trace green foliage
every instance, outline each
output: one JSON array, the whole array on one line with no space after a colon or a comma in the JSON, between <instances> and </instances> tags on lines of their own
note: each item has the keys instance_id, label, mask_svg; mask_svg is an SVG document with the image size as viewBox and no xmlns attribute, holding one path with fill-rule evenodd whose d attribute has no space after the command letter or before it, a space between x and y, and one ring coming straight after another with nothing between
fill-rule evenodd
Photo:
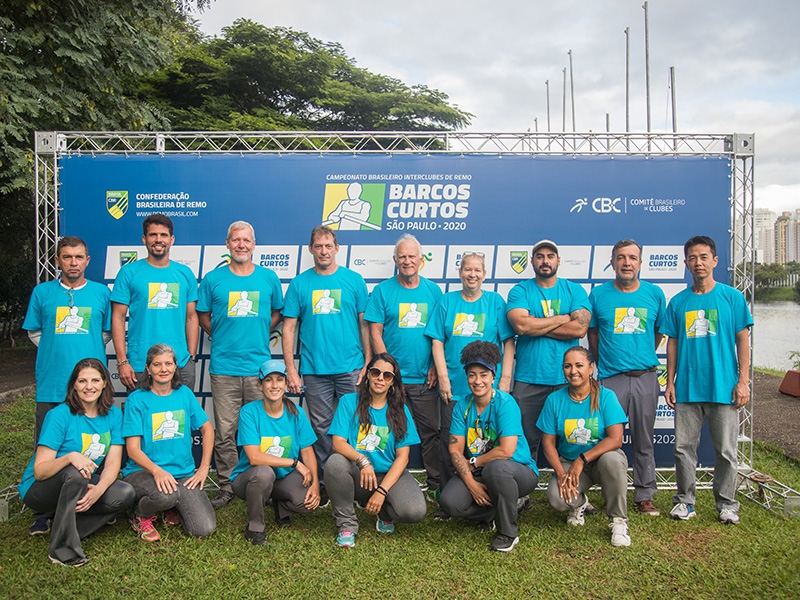
<instances>
[{"instance_id":1,"label":"green foliage","mask_svg":"<svg viewBox=\"0 0 800 600\"><path fill-rule=\"evenodd\" d=\"M437 130L467 126L472 115L448 104L446 94L420 85L410 87L393 78L374 74L357 66L338 43L320 41L305 33L281 27L270 28L246 19L240 19L222 30L222 36L184 45L172 65L144 79L139 95L154 103L177 130L273 130L296 129L331 130Z\"/></svg>"},{"instance_id":2,"label":"green foliage","mask_svg":"<svg viewBox=\"0 0 800 600\"><path fill-rule=\"evenodd\" d=\"M788 357L791 362L792 360L792 369L800 370L800 351L795 350L788 353Z\"/></svg>"}]
</instances>

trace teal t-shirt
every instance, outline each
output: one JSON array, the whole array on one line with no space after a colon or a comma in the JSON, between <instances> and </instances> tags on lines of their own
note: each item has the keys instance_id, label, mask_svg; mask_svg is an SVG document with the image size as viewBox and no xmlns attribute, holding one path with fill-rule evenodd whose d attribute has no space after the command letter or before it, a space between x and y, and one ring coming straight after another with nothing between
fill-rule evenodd
<instances>
[{"instance_id":1,"label":"teal t-shirt","mask_svg":"<svg viewBox=\"0 0 800 600\"><path fill-rule=\"evenodd\" d=\"M518 308L529 311L530 315L537 318L569 314L579 309L591 310L588 297L582 286L559 277L552 288L544 288L537 285L534 278L516 284L508 294L507 311ZM579 338L568 340L559 340L544 336L534 336L520 335L517 340L516 357L515 380L531 384L553 386L563 384L562 359L565 351L579 342Z\"/></svg>"},{"instance_id":2,"label":"teal t-shirt","mask_svg":"<svg viewBox=\"0 0 800 600\"><path fill-rule=\"evenodd\" d=\"M216 375L239 376L258 376L259 366L271 358L269 346L272 312L283 308L283 297L279 277L272 270L256 265L252 274L245 276L235 275L228 266L223 266L206 274L199 286L197 312L211 312L211 348L209 372Z\"/></svg>"},{"instance_id":3,"label":"teal t-shirt","mask_svg":"<svg viewBox=\"0 0 800 600\"><path fill-rule=\"evenodd\" d=\"M124 266L118 273L111 295L111 301L129 306L127 341L127 358L135 372L144 372L147 351L153 344L166 343L174 349L179 367L185 366L189 359L186 335L186 322L187 304L197 301L197 280L189 268L172 260L166 268L155 268L145 260L138 260Z\"/></svg>"},{"instance_id":4,"label":"teal t-shirt","mask_svg":"<svg viewBox=\"0 0 800 600\"><path fill-rule=\"evenodd\" d=\"M281 416L273 419L266 411L262 400L247 403L240 409L237 439L237 446L258 445L261 451L279 458L299 458L301 449L311 446L318 439L302 407L298 407L298 415L294 416L285 407ZM239 461L230 476L231 481L252 466L243 448L241 449ZM295 470L289 467L273 467L277 479L282 479Z\"/></svg>"},{"instance_id":5,"label":"teal t-shirt","mask_svg":"<svg viewBox=\"0 0 800 600\"><path fill-rule=\"evenodd\" d=\"M368 299L367 288L362 275L339 265L335 272L329 275L319 275L311 268L298 275L291 281L286 294L283 312L285 317L298 319L299 337L301 348L299 373L313 375L329 375L346 373L364 367L364 360L359 327L359 315L364 313Z\"/></svg>"},{"instance_id":6,"label":"teal t-shirt","mask_svg":"<svg viewBox=\"0 0 800 600\"><path fill-rule=\"evenodd\" d=\"M571 399L567 386L554 392L548 396L536 425L543 433L556 436L556 447L560 456L569 461L575 461L580 454L589 450L606 437L606 428L613 425L628 423L627 418L614 392L607 388L600 387L598 402L599 408L597 412L591 413L591 401L589 395L580 403Z\"/></svg>"},{"instance_id":7,"label":"teal t-shirt","mask_svg":"<svg viewBox=\"0 0 800 600\"><path fill-rule=\"evenodd\" d=\"M38 444L55 450L57 458L73 452L79 452L87 456L98 466L103 462L112 445L122 445L124 441L122 435L122 412L117 406L112 406L107 414L91 418L84 415L72 414L68 405L61 404L48 412L44 420ZM18 487L19 495L22 501L35 480L34 471L35 455L25 470Z\"/></svg>"},{"instance_id":8,"label":"teal t-shirt","mask_svg":"<svg viewBox=\"0 0 800 600\"><path fill-rule=\"evenodd\" d=\"M373 288L364 316L365 321L383 324L383 340L388 352L393 355L399 364L404 383L415 384L425 383L428 371L432 363L431 340L424 335L425 328L443 294L438 285L421 276L419 285L412 289L404 287L398 282L395 276Z\"/></svg>"},{"instance_id":9,"label":"teal t-shirt","mask_svg":"<svg viewBox=\"0 0 800 600\"><path fill-rule=\"evenodd\" d=\"M734 389L739 379L739 372L735 338L737 333L753 325L753 319L746 301L741 292L727 285L717 282L712 290L705 294L695 294L690 287L673 297L668 306L662 330L665 335L677 339L677 359L675 383L676 402L711 402L725 404L732 403Z\"/></svg>"},{"instance_id":10,"label":"teal t-shirt","mask_svg":"<svg viewBox=\"0 0 800 600\"><path fill-rule=\"evenodd\" d=\"M473 341L484 341L496 344L502 353L504 340L514 337L514 332L506 317L506 303L498 293L483 290L481 297L472 303L464 300L460 291L453 291L444 295L431 317L425 330L425 336L443 343L448 372L454 401L458 401L469 393L466 375L460 361L463 348ZM501 364L499 364L494 383L495 387L499 384L501 374Z\"/></svg>"},{"instance_id":11,"label":"teal t-shirt","mask_svg":"<svg viewBox=\"0 0 800 600\"><path fill-rule=\"evenodd\" d=\"M33 290L22 328L28 331L42 331L36 355L36 402L60 403L66 398L68 380L74 366L81 358L96 358L105 365L107 361L102 333L111 329L111 309L109 301L111 292L107 286L89 280L80 288L70 289L62 285L58 279L37 285Z\"/></svg>"},{"instance_id":12,"label":"teal t-shirt","mask_svg":"<svg viewBox=\"0 0 800 600\"><path fill-rule=\"evenodd\" d=\"M659 364L655 346L655 330L660 330L666 309L666 302L664 294L660 287L645 281L641 281L638 289L632 292L622 292L616 288L612 280L593 288L589 296L592 315L590 327L597 327L599 341L598 378L602 379L629 371L648 369Z\"/></svg>"},{"instance_id":13,"label":"teal t-shirt","mask_svg":"<svg viewBox=\"0 0 800 600\"><path fill-rule=\"evenodd\" d=\"M524 434L521 421L521 413L518 405L512 396L500 390L495 390L493 397L483 412L479 415L471 393L457 403L453 410L450 432L452 435L465 437L467 451L470 456L479 456L490 450L486 448L487 442L497 446L501 437L517 437L516 448L510 460L529 467L539 476L538 468L531 456L530 449Z\"/></svg>"},{"instance_id":14,"label":"teal t-shirt","mask_svg":"<svg viewBox=\"0 0 800 600\"><path fill-rule=\"evenodd\" d=\"M139 389L131 393L125 404L122 434L124 438L140 436L141 450L149 459L178 479L192 476L197 468L192 454L192 431L200 428L209 419L189 387L182 386L167 396L160 396L150 391ZM122 472L125 477L142 469L139 465L129 459Z\"/></svg>"},{"instance_id":15,"label":"teal t-shirt","mask_svg":"<svg viewBox=\"0 0 800 600\"><path fill-rule=\"evenodd\" d=\"M407 429L405 437L397 441L393 431L389 428L386 416L388 405L379 410L369 408L371 427L360 426L356 412L357 404L357 393L352 393L341 396L328 432L329 437L335 435L343 438L355 449L361 454L367 456L370 460L376 473L384 473L388 472L396 458L396 449L421 443L408 407L404 405L404 410L407 422Z\"/></svg>"}]
</instances>

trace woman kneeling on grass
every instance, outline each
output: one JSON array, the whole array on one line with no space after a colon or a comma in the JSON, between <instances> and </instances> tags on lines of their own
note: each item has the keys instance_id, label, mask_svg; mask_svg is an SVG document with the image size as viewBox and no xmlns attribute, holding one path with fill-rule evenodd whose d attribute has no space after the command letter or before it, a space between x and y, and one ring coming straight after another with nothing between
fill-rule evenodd
<instances>
[{"instance_id":1,"label":"woman kneeling on grass","mask_svg":"<svg viewBox=\"0 0 800 600\"><path fill-rule=\"evenodd\" d=\"M289 527L292 513L307 513L317 508L321 502L316 459L312 445L317 438L303 409L298 407L286 396L287 384L285 363L277 360L268 360L260 367L259 374L263 400L246 403L239 412L238 445L242 447L239 462L231 474L233 492L247 502L248 520L244 535L254 545L266 544L264 507L271 499L278 527Z\"/></svg>"},{"instance_id":2,"label":"woman kneeling on grass","mask_svg":"<svg viewBox=\"0 0 800 600\"><path fill-rule=\"evenodd\" d=\"M547 493L549 504L558 511L568 511L567 523L574 526L584 526L584 511L588 503L585 491L595 484L599 484L606 502L606 511L610 519L612 546L629 546L631 542L627 526L627 459L621 449L624 425L628 420L613 391L599 386L592 376L595 365L590 352L581 346L574 346L564 353L563 370L568 386L548 395L536 426L543 432L542 443L545 455L554 470L554 475L549 482Z\"/></svg>"},{"instance_id":3,"label":"woman kneeling on grass","mask_svg":"<svg viewBox=\"0 0 800 600\"><path fill-rule=\"evenodd\" d=\"M389 353L381 353L374 356L367 366L366 374L358 386L358 392L341 396L328 433L332 438L333 453L328 459L324 472L326 488L332 504L338 530L337 545L347 548L354 548L358 525L353 500L366 507L367 514L377 515L376 531L387 534L394 533L394 521L412 523L421 521L426 513L425 500L417 481L406 469L411 445L421 443L409 410L405 405L402 380L396 360Z\"/></svg>"},{"instance_id":4,"label":"woman kneeling on grass","mask_svg":"<svg viewBox=\"0 0 800 600\"><path fill-rule=\"evenodd\" d=\"M49 412L44 421L35 456L26 469L19 486L20 499L31 509L44 513L54 513L48 557L53 563L78 567L88 562L79 542L103 526L114 522L116 512L134 503L134 489L128 484L117 480L122 456L122 411L114 406L109 374L104 365L95 358L86 358L76 364L68 381L66 401Z\"/></svg>"},{"instance_id":5,"label":"woman kneeling on grass","mask_svg":"<svg viewBox=\"0 0 800 600\"><path fill-rule=\"evenodd\" d=\"M191 390L182 384L174 350L166 344L156 344L147 351L145 375L139 389L131 393L125 404L123 429L129 460L123 471L124 479L134 487L138 503L131 519L132 528L142 540L153 543L161 538L154 526L159 511L165 511L164 520L167 524L181 524L187 534L199 537L209 537L217 527L214 510L203 488L209 470L214 441L214 431L205 413ZM192 430L201 430L203 452L200 466L196 470L192 450Z\"/></svg>"},{"instance_id":6,"label":"woman kneeling on grass","mask_svg":"<svg viewBox=\"0 0 800 600\"><path fill-rule=\"evenodd\" d=\"M490 547L493 551L510 552L519 541L517 521L518 513L518 500L534 490L538 482L538 471L523 433L520 410L515 400L507 393L493 388L497 365L501 359L499 348L491 342L474 341L463 348L461 358L470 391L454 408L450 432L450 454L458 476L448 481L440 496L440 504L448 515L477 521L489 529L496 527L497 533Z\"/></svg>"}]
</instances>

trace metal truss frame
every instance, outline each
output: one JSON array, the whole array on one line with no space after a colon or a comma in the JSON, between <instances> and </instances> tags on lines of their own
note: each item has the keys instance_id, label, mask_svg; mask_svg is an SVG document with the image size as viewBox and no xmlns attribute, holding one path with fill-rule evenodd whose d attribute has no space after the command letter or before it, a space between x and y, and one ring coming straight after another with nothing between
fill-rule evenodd
<instances>
[{"instance_id":1,"label":"metal truss frame","mask_svg":"<svg viewBox=\"0 0 800 600\"><path fill-rule=\"evenodd\" d=\"M694 156L728 158L732 164L730 240L732 261L739 261L730 266L732 283L745 294L751 305L753 300L755 257L753 233L754 207L754 136L750 134L608 133L486 133L440 131L385 132L262 131L258 132L36 132L35 153L37 236L37 282L52 279L57 275L53 259L59 231L58 161L71 155L100 154L216 154L220 153L327 154L389 154L393 153L491 155L646 156ZM742 490L750 499L769 498L761 503L769 508L792 506L795 498L800 502L800 494L755 471L753 467L753 402L740 412L738 455ZM657 476L658 489L674 489L674 470L658 469ZM699 469L698 488L710 489L712 476L709 470Z\"/></svg>"}]
</instances>

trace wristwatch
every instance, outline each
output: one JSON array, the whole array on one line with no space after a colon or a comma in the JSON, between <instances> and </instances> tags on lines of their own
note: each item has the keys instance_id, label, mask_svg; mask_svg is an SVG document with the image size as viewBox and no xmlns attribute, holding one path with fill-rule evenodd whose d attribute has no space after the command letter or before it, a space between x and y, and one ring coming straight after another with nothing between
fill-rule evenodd
<instances>
[{"instance_id":1,"label":"wristwatch","mask_svg":"<svg viewBox=\"0 0 800 600\"><path fill-rule=\"evenodd\" d=\"M473 469L477 468L477 457L473 457L475 456L469 458L469 464Z\"/></svg>"}]
</instances>

